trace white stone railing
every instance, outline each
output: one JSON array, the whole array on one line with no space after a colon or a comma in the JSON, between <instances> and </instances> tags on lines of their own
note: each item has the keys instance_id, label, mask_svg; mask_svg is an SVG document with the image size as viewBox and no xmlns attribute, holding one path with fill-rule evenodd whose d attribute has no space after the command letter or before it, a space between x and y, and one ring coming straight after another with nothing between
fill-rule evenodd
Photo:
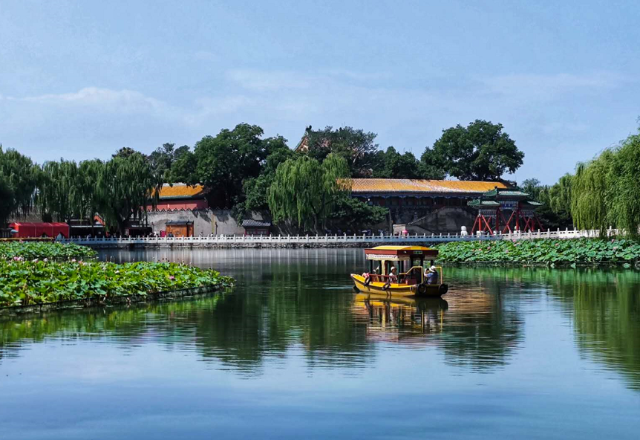
<instances>
[{"instance_id":1,"label":"white stone railing","mask_svg":"<svg viewBox=\"0 0 640 440\"><path fill-rule=\"evenodd\" d=\"M552 238L559 239L594 238L600 235L599 230L566 230L528 232L524 233L519 232L491 235L432 234L386 235L301 235L294 236L288 235L251 236L221 235L198 237L114 237L102 238L76 237L58 240L64 243L72 242L76 244L102 246L131 244L168 246L222 244L319 244L386 243L392 244L413 243L429 243L459 241L525 240L529 239ZM619 234L619 230L609 229L606 236L614 236Z\"/></svg>"}]
</instances>

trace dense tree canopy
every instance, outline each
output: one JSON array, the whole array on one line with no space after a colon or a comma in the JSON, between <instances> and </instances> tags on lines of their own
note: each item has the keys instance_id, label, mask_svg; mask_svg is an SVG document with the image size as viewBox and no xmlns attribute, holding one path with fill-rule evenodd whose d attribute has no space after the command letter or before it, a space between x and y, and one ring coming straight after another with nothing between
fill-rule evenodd
<instances>
[{"instance_id":1,"label":"dense tree canopy","mask_svg":"<svg viewBox=\"0 0 640 440\"><path fill-rule=\"evenodd\" d=\"M328 126L321 130L313 130L310 125L305 132L307 140L308 152L309 156L321 162L330 154L332 153L345 159L349 169L349 174L353 177L370 177L373 158L378 149L378 145L375 142L376 134L347 126L336 129L332 127Z\"/></svg>"},{"instance_id":2,"label":"dense tree canopy","mask_svg":"<svg viewBox=\"0 0 640 440\"><path fill-rule=\"evenodd\" d=\"M175 164L183 158L183 156L188 156L190 152L189 146L186 145L176 148L174 143L165 143L150 154L148 158L152 171L166 183L174 183L174 177L172 170Z\"/></svg>"},{"instance_id":3,"label":"dense tree canopy","mask_svg":"<svg viewBox=\"0 0 640 440\"><path fill-rule=\"evenodd\" d=\"M384 222L387 217L388 209L386 208L367 203L356 198L352 197L348 194L343 194L337 198L337 200L330 216L341 227L346 228L355 233L360 232L377 224Z\"/></svg>"},{"instance_id":4,"label":"dense tree canopy","mask_svg":"<svg viewBox=\"0 0 640 440\"><path fill-rule=\"evenodd\" d=\"M176 148L175 143L165 143L147 156L128 147L118 149L108 161L92 160L77 163L63 160L47 162L40 167L15 151L0 152L0 223L15 213L27 210L36 199L44 218L65 221L75 218L91 220L97 212L111 228L123 232L129 219L141 217L148 202L154 203L162 183L202 184L211 189L209 204L215 208L234 208L237 214L258 210L271 210L275 222L284 221L317 230L329 223L341 223L355 229L381 222L388 211L350 198L348 179L356 177L427 179L443 179L447 175L465 179L499 179L503 172L512 172L521 164L523 155L499 124L477 121L466 127L457 126L443 132L443 136L419 160L410 152L400 153L393 146L381 151L375 142L377 134L348 126L315 130L308 126L305 135L307 152L294 154L283 137L264 138L262 127L241 123L231 130L224 129L215 136L205 136L191 149L186 145ZM552 197L555 186L539 190L538 198Z\"/></svg>"},{"instance_id":5,"label":"dense tree canopy","mask_svg":"<svg viewBox=\"0 0 640 440\"><path fill-rule=\"evenodd\" d=\"M128 158L116 157L106 163L98 178L96 188L99 198L99 211L108 227L116 227L123 234L128 221L133 217L140 218L147 204L157 198L157 190L158 182L151 169L145 157L137 152Z\"/></svg>"},{"instance_id":6,"label":"dense tree canopy","mask_svg":"<svg viewBox=\"0 0 640 440\"><path fill-rule=\"evenodd\" d=\"M640 134L630 136L617 147L606 150L590 162L579 165L572 180L571 195L571 211L577 227L587 229L599 229L603 231L610 226L628 231L631 235L637 235L640 224L640 162Z\"/></svg>"},{"instance_id":7,"label":"dense tree canopy","mask_svg":"<svg viewBox=\"0 0 640 440\"><path fill-rule=\"evenodd\" d=\"M573 227L573 220L571 214L571 186L572 176L568 174L561 178L557 183L551 186L542 185L538 179L526 179L521 185L522 190L528 193L533 199L542 203L542 206L536 210L537 215L545 228L554 230L558 228L563 229Z\"/></svg>"},{"instance_id":8,"label":"dense tree canopy","mask_svg":"<svg viewBox=\"0 0 640 440\"><path fill-rule=\"evenodd\" d=\"M78 167L76 163L72 161L66 161L61 159L59 162L53 161L44 163L42 170L43 171L38 198L38 203L43 214L50 215L58 221L67 222L77 214L80 209L81 197L82 197L79 182Z\"/></svg>"},{"instance_id":9,"label":"dense tree canopy","mask_svg":"<svg viewBox=\"0 0 640 440\"><path fill-rule=\"evenodd\" d=\"M275 178L276 170L280 164L293 157L294 153L286 144L286 139L280 137L265 139L265 147L267 156L261 172L259 176L255 178L249 178L244 181L244 191L245 201L243 207L244 211L261 210L268 209L268 190Z\"/></svg>"},{"instance_id":10,"label":"dense tree canopy","mask_svg":"<svg viewBox=\"0 0 640 440\"><path fill-rule=\"evenodd\" d=\"M386 178L427 179L443 179L445 175L443 171L434 167L429 166L423 162L418 161L414 155L410 152L406 152L402 155L393 147L388 147L386 151L378 151L373 160L373 178Z\"/></svg>"},{"instance_id":11,"label":"dense tree canopy","mask_svg":"<svg viewBox=\"0 0 640 440\"><path fill-rule=\"evenodd\" d=\"M36 187L39 177L39 170L28 157L22 155L14 150L10 149L5 152L0 144L0 195L3 199L0 202L0 227L3 227L9 217L15 213L24 213L28 212L33 203Z\"/></svg>"},{"instance_id":12,"label":"dense tree canopy","mask_svg":"<svg viewBox=\"0 0 640 440\"><path fill-rule=\"evenodd\" d=\"M263 131L259 126L244 124L239 124L232 130L224 129L216 137L206 136L196 144L194 153L197 163L196 172L200 183L216 189L211 200L214 206L223 207L231 207L243 200L243 183L245 179L255 178L259 176L263 162L267 156L267 143L262 139Z\"/></svg>"},{"instance_id":13,"label":"dense tree canopy","mask_svg":"<svg viewBox=\"0 0 640 440\"><path fill-rule=\"evenodd\" d=\"M464 127L460 125L444 130L442 135L434 144L432 148L427 148L422 156L422 160L425 165L444 170L446 174L462 180L500 180L505 172L514 173L523 163L524 153L520 151L508 134L502 131L502 124L495 124L482 120L477 120Z\"/></svg>"}]
</instances>

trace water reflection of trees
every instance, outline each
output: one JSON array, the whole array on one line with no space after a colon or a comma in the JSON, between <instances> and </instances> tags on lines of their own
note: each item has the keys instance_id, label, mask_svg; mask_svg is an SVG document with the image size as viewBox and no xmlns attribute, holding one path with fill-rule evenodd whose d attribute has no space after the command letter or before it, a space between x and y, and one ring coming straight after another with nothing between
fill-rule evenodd
<instances>
[{"instance_id":1,"label":"water reflection of trees","mask_svg":"<svg viewBox=\"0 0 640 440\"><path fill-rule=\"evenodd\" d=\"M491 270L465 269L449 269L445 272L453 286L447 297L449 304L449 310L446 314L445 325L445 332L440 343L447 362L453 365L471 368L476 371L490 372L497 368L508 364L523 338L523 320L521 316L519 291L522 286L518 276L502 274Z\"/></svg>"},{"instance_id":2,"label":"water reflection of trees","mask_svg":"<svg viewBox=\"0 0 640 440\"><path fill-rule=\"evenodd\" d=\"M350 290L343 282L345 262L331 258L319 265L297 260L276 258L265 262L255 261L234 270L240 284L236 292L212 297L122 309L88 310L57 313L20 320L0 322L0 355L9 355L28 341L36 342L48 338L81 341L108 337L110 343L129 351L146 342L160 343L169 348L195 350L206 360L220 362L232 369L253 373L259 372L265 361L282 359L292 353L302 358L309 367L361 367L370 363L376 352L374 345L377 341L393 343L411 343L414 347L435 346L443 351L448 362L470 368L488 370L506 363L521 337L521 321L518 316L518 309L503 299L502 282L491 276L480 282L484 287L477 289L478 279L468 282L476 289L448 295L449 302L410 302L399 307L385 303L380 307L370 302L362 310Z\"/></svg>"},{"instance_id":3,"label":"water reflection of trees","mask_svg":"<svg viewBox=\"0 0 640 440\"><path fill-rule=\"evenodd\" d=\"M622 373L627 379L632 388L640 390L640 330L640 274L632 271L567 271L554 279L555 288L553 292L565 302L573 305L573 317L575 325L578 346L596 360Z\"/></svg>"},{"instance_id":4,"label":"water reflection of trees","mask_svg":"<svg viewBox=\"0 0 640 440\"><path fill-rule=\"evenodd\" d=\"M468 286L486 286L490 283L497 282L490 290L497 291L513 286L522 286L528 289L534 288L534 295L540 295L539 288L556 298L561 309L572 317L575 326L577 347L595 360L624 375L627 379L630 387L640 390L640 298L640 273L628 270L586 269L549 270L542 268L523 268L517 269L495 268L478 270L462 269L453 269L456 279Z\"/></svg>"},{"instance_id":5,"label":"water reflection of trees","mask_svg":"<svg viewBox=\"0 0 640 440\"><path fill-rule=\"evenodd\" d=\"M0 322L0 357L15 355L22 346L50 338L79 341L109 338L109 343L129 351L146 342L157 342L168 348L195 350L206 360L220 362L232 369L258 372L266 360L283 358L291 353L302 358L309 367L358 367L372 362L376 342L410 344L414 347L434 346L443 352L447 363L477 370L492 371L497 367L507 364L523 338L522 301L537 300L544 291L557 299L551 305L557 305L574 320L578 348L594 359L624 374L634 388L640 389L640 275L634 271L516 269L493 268L447 269L447 275L454 287L446 297L449 306L436 305L432 307L409 304L398 306L380 303L359 304L343 281L345 272L359 264L354 255L331 251L314 250L307 252L242 253L235 251L231 256L239 263L233 269L240 282L237 292L204 298L138 307L71 311Z\"/></svg>"}]
</instances>

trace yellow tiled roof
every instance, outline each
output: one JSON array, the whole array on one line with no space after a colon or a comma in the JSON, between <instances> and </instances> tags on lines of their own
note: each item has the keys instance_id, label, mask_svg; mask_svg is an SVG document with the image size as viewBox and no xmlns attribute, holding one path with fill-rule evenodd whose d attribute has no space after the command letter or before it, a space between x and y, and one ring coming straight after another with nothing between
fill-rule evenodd
<instances>
[{"instance_id":1,"label":"yellow tiled roof","mask_svg":"<svg viewBox=\"0 0 640 440\"><path fill-rule=\"evenodd\" d=\"M478 181L429 180L419 179L396 179L356 178L352 180L352 192L356 193L363 192L371 193L378 192L432 192L441 193L460 192L462 193L475 192L479 193L489 191L496 187L501 188L507 188L502 182Z\"/></svg>"},{"instance_id":2,"label":"yellow tiled roof","mask_svg":"<svg viewBox=\"0 0 640 440\"><path fill-rule=\"evenodd\" d=\"M191 198L205 195L204 187L201 185L197 185L191 186L180 183L171 185L165 184L160 190L159 199L168 198Z\"/></svg>"}]
</instances>

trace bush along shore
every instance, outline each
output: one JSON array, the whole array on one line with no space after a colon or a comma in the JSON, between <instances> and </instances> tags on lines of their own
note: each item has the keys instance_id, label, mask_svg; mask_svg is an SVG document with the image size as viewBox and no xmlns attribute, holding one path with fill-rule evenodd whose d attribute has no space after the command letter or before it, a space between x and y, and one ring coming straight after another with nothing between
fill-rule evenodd
<instances>
[{"instance_id":1,"label":"bush along shore","mask_svg":"<svg viewBox=\"0 0 640 440\"><path fill-rule=\"evenodd\" d=\"M544 239L512 241L458 242L451 242L436 246L439 251L438 259L443 262L464 263L498 264L505 265L511 264L526 265L569 266L606 264L611 265L620 265L626 268L640 266L640 242L627 239L585 239L566 240Z\"/></svg>"},{"instance_id":2,"label":"bush along shore","mask_svg":"<svg viewBox=\"0 0 640 440\"><path fill-rule=\"evenodd\" d=\"M30 246L24 248L24 254L30 257L36 252L39 257L27 259L14 247L11 252L3 253L5 249L0 249L0 309L7 310L24 309L28 312L51 308L79 307L103 304L117 304L183 296L204 293L233 286L233 279L220 275L217 271L201 269L183 264L160 262L141 262L120 264L96 261L93 251L87 252L80 246L62 248L70 245L50 244L51 248L46 247L35 249ZM62 255L68 259L62 260L55 258ZM80 255L87 256L88 260L79 259Z\"/></svg>"}]
</instances>

